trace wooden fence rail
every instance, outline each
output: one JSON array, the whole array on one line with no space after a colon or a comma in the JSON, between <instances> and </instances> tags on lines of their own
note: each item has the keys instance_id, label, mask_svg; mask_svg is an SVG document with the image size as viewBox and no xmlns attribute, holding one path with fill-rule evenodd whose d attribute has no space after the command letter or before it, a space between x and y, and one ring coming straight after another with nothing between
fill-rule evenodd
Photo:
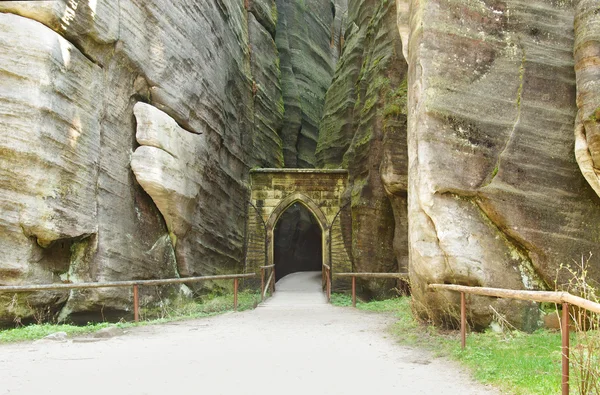
<instances>
[{"instance_id":1,"label":"wooden fence rail","mask_svg":"<svg viewBox=\"0 0 600 395\"><path fill-rule=\"evenodd\" d=\"M395 279L399 279L403 280L408 281L408 273L380 273L358 272L353 272L351 273L332 273L337 277L352 277L352 306L356 308L356 278L372 278Z\"/></svg>"},{"instance_id":2,"label":"wooden fence rail","mask_svg":"<svg viewBox=\"0 0 600 395\"><path fill-rule=\"evenodd\" d=\"M165 279L120 281L100 282L68 283L31 285L0 286L0 293L33 292L47 290L61 290L106 288L129 287L133 287L134 317L135 322L139 322L139 286L165 285L187 283L214 280L233 280L234 284L234 310L237 310L238 300L238 287L239 279L255 277L256 273L250 273L246 274L238 274L218 275L194 277Z\"/></svg>"},{"instance_id":3,"label":"wooden fence rail","mask_svg":"<svg viewBox=\"0 0 600 395\"><path fill-rule=\"evenodd\" d=\"M506 298L537 302L544 302L562 304L561 335L562 333L562 395L569 395L569 305L571 304L596 313L600 313L600 304L571 294L567 292L531 291L481 287L474 287L450 284L430 284L429 289L433 291L448 290L446 291L460 292L461 298L461 346L464 350L466 346L466 299L465 294L470 294L489 297Z\"/></svg>"}]
</instances>

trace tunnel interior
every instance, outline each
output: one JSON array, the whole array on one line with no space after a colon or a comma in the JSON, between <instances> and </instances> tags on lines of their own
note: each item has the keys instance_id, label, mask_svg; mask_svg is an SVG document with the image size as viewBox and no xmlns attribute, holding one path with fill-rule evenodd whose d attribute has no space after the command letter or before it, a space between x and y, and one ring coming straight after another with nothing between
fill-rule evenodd
<instances>
[{"instance_id":1,"label":"tunnel interior","mask_svg":"<svg viewBox=\"0 0 600 395\"><path fill-rule=\"evenodd\" d=\"M302 203L296 202L290 206L287 210L282 213L274 229L274 260L276 271L276 281L291 273L306 271L322 271L322 265L323 250L322 245L322 231L316 218Z\"/></svg>"}]
</instances>

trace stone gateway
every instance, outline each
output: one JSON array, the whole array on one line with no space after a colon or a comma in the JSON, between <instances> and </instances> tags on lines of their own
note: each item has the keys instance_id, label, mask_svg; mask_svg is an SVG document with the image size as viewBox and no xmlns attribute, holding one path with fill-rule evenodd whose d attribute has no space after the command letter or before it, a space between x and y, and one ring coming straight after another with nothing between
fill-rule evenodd
<instances>
[{"instance_id":1,"label":"stone gateway","mask_svg":"<svg viewBox=\"0 0 600 395\"><path fill-rule=\"evenodd\" d=\"M334 272L352 271L350 256L346 248L336 248L331 245L341 245L335 241L351 238L351 234L344 234L340 214L342 210L340 203L348 182L348 171L339 169L332 170L310 169L256 169L251 171L251 198L248 214L248 240L255 240L247 255L246 270L258 272L262 265L276 264L276 272L282 274L288 271L285 267L277 268L288 263L278 262L276 255L277 245L275 236L278 225L285 220L284 215L291 210L300 210L308 212L320 230L321 242L319 242L321 262L316 266L309 266L320 271L323 263L331 266ZM299 226L291 226L292 231L296 230ZM333 255L337 264L332 265ZM307 249L303 254L312 254ZM252 250L259 253L253 255Z\"/></svg>"}]
</instances>

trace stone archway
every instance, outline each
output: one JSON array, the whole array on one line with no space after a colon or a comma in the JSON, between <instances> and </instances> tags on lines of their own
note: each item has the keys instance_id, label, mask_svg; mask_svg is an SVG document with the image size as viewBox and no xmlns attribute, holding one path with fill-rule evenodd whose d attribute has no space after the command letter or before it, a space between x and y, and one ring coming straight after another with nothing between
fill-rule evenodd
<instances>
[{"instance_id":1,"label":"stone archway","mask_svg":"<svg viewBox=\"0 0 600 395\"><path fill-rule=\"evenodd\" d=\"M314 216L321 229L322 245L322 262L329 265L331 232L338 232L339 226L332 229L331 225L336 215L340 210L340 204L341 196L347 185L348 174L346 170L337 169L333 170L313 169L256 169L251 171L251 196L249 216L258 214L263 221L250 221L254 223L260 222L264 223L266 237L265 242L265 263L269 265L274 264L274 230L281 215L293 204L299 202ZM255 267L249 266L247 270L259 272L259 265L255 263ZM253 232L251 226L247 232Z\"/></svg>"},{"instance_id":2,"label":"stone archway","mask_svg":"<svg viewBox=\"0 0 600 395\"><path fill-rule=\"evenodd\" d=\"M273 250L273 261L276 271L276 281L289 274L300 272L309 272L322 271L323 256L327 253L324 249L324 228L312 209L308 207L300 200L296 200L291 204L282 212L277 215L277 219L273 228L273 237L269 243Z\"/></svg>"},{"instance_id":3,"label":"stone archway","mask_svg":"<svg viewBox=\"0 0 600 395\"><path fill-rule=\"evenodd\" d=\"M275 264L275 241L274 234L276 225L283 214L295 203L300 203L316 218L317 222L321 229L322 263L328 264L329 238L329 232L330 230L328 221L324 213L314 201L302 193L295 192L282 199L270 215L266 225L268 265Z\"/></svg>"}]
</instances>

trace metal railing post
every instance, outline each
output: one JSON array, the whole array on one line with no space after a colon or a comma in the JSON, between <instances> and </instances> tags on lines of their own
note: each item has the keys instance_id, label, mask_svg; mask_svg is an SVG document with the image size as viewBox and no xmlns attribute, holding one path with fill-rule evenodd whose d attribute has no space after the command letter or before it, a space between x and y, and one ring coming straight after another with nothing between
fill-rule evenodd
<instances>
[{"instance_id":1,"label":"metal railing post","mask_svg":"<svg viewBox=\"0 0 600 395\"><path fill-rule=\"evenodd\" d=\"M562 320L561 324L562 340L562 395L569 395L569 303L562 303Z\"/></svg>"},{"instance_id":2,"label":"metal railing post","mask_svg":"<svg viewBox=\"0 0 600 395\"><path fill-rule=\"evenodd\" d=\"M352 276L352 306L355 307L356 307L356 277L354 276Z\"/></svg>"},{"instance_id":3,"label":"metal railing post","mask_svg":"<svg viewBox=\"0 0 600 395\"><path fill-rule=\"evenodd\" d=\"M569 356L570 352L569 323L570 316L569 311L569 306L573 305L591 312L600 313L600 304L584 298L573 295L565 291L546 291L520 290L484 287L475 287L452 284L428 284L429 290L445 290L461 293L461 328L463 339L465 339L466 327L464 297L465 293L490 297L515 299L545 303L551 303L562 304L562 315L560 324L562 345L561 349L562 359L562 395L569 395L569 364L570 360Z\"/></svg>"},{"instance_id":4,"label":"metal railing post","mask_svg":"<svg viewBox=\"0 0 600 395\"><path fill-rule=\"evenodd\" d=\"M331 302L331 282L330 271L328 268L327 273L327 294L328 302Z\"/></svg>"},{"instance_id":5,"label":"metal railing post","mask_svg":"<svg viewBox=\"0 0 600 395\"><path fill-rule=\"evenodd\" d=\"M264 299L263 294L264 294L265 284L265 269L261 267L261 303Z\"/></svg>"},{"instance_id":6,"label":"metal railing post","mask_svg":"<svg viewBox=\"0 0 600 395\"><path fill-rule=\"evenodd\" d=\"M461 291L461 349L464 350L466 346L466 300L465 293Z\"/></svg>"},{"instance_id":7,"label":"metal railing post","mask_svg":"<svg viewBox=\"0 0 600 395\"><path fill-rule=\"evenodd\" d=\"M237 311L238 307L238 279L236 278L232 281L234 281L234 296L233 305L234 311Z\"/></svg>"},{"instance_id":8,"label":"metal railing post","mask_svg":"<svg viewBox=\"0 0 600 395\"><path fill-rule=\"evenodd\" d=\"M272 270L273 276L273 280L271 286L271 292L274 293L275 291L275 286L276 278L275 267L273 267Z\"/></svg>"},{"instance_id":9,"label":"metal railing post","mask_svg":"<svg viewBox=\"0 0 600 395\"><path fill-rule=\"evenodd\" d=\"M133 289L134 309L134 320L135 322L139 322L139 292L138 285L136 284L134 286L133 284Z\"/></svg>"}]
</instances>

